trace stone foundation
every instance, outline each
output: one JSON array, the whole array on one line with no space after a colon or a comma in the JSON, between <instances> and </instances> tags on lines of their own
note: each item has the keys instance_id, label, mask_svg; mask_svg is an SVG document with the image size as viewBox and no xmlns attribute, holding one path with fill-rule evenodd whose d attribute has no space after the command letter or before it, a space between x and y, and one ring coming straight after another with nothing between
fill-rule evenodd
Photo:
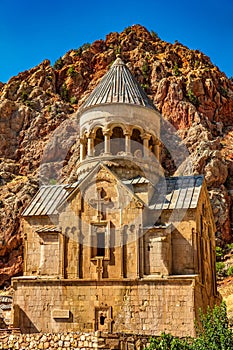
<instances>
[{"instance_id":1,"label":"stone foundation","mask_svg":"<svg viewBox=\"0 0 233 350\"><path fill-rule=\"evenodd\" d=\"M194 336L194 328L195 312L201 305L195 301L195 293L200 287L194 277L185 278L177 278L173 277L132 281L108 281L54 280L18 278L13 280L13 284L16 288L14 298L14 327L19 327L23 333L50 332L74 332L79 331L84 332L103 331L113 333L124 333L154 335L160 335L162 331L181 337L189 335Z\"/></svg>"},{"instance_id":2,"label":"stone foundation","mask_svg":"<svg viewBox=\"0 0 233 350\"><path fill-rule=\"evenodd\" d=\"M16 349L20 350L37 349L56 349L61 350L65 349L76 350L116 349L127 350L140 350L149 344L149 337L140 335L112 334L101 332L95 332L91 333L59 333L55 334L51 333L22 334L0 335L0 349Z\"/></svg>"}]
</instances>

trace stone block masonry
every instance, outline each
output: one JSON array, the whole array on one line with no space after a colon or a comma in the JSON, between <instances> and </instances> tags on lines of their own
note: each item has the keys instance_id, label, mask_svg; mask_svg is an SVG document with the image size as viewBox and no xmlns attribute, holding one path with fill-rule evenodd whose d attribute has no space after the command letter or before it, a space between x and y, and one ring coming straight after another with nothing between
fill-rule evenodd
<instances>
[{"instance_id":1,"label":"stone block masonry","mask_svg":"<svg viewBox=\"0 0 233 350\"><path fill-rule=\"evenodd\" d=\"M92 332L97 330L112 333L122 333L153 335L160 335L162 331L181 337L194 334L195 307L194 292L199 286L194 278L185 278L181 281L174 278L160 278L156 280L126 281L99 281L98 285L93 281L69 280L51 280L46 282L42 279L28 280L22 277L18 279L14 297L14 327L18 327L24 333L30 333L45 332L50 329L54 332ZM201 307L200 303L196 308Z\"/></svg>"},{"instance_id":2,"label":"stone block masonry","mask_svg":"<svg viewBox=\"0 0 233 350\"><path fill-rule=\"evenodd\" d=\"M149 344L149 336L122 334L111 334L97 331L90 333L67 332L65 333L46 333L24 334L5 334L0 335L0 349L10 350L11 349L18 350L41 349L76 350L118 349L125 350L135 350L142 349Z\"/></svg>"}]
</instances>

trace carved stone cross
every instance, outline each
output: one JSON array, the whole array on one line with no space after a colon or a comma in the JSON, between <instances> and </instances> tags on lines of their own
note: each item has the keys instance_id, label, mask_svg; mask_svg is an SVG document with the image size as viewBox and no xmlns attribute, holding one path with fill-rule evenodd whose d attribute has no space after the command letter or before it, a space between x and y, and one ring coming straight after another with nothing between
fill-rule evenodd
<instances>
[{"instance_id":1,"label":"carved stone cross","mask_svg":"<svg viewBox=\"0 0 233 350\"><path fill-rule=\"evenodd\" d=\"M96 272L97 274L97 279L100 280L102 279L103 269L103 259L99 258L97 260Z\"/></svg>"},{"instance_id":2,"label":"carved stone cross","mask_svg":"<svg viewBox=\"0 0 233 350\"><path fill-rule=\"evenodd\" d=\"M104 189L102 188L97 188L97 199L90 199L89 203L97 208L97 218L98 222L106 219L106 208L108 207L112 207L113 205L113 203L111 203L111 200L107 195Z\"/></svg>"}]
</instances>

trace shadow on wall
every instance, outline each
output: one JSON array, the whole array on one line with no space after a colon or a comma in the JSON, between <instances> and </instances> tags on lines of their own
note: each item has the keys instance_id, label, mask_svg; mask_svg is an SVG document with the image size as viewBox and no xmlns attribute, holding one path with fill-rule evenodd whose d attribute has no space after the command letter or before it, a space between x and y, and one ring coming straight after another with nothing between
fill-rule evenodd
<instances>
[{"instance_id":1,"label":"shadow on wall","mask_svg":"<svg viewBox=\"0 0 233 350\"><path fill-rule=\"evenodd\" d=\"M24 333L30 334L31 333L39 333L39 331L29 318L25 312L17 305L14 305L14 326L18 328L20 328L21 332Z\"/></svg>"},{"instance_id":2,"label":"shadow on wall","mask_svg":"<svg viewBox=\"0 0 233 350\"><path fill-rule=\"evenodd\" d=\"M2 316L0 314L0 329L7 329L8 327L8 326L5 322Z\"/></svg>"}]
</instances>

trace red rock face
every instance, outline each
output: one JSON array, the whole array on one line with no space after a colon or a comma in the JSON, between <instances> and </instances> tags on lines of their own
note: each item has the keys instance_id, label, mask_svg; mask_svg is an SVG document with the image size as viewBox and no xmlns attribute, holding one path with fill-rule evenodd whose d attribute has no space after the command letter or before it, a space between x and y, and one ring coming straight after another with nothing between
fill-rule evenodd
<instances>
[{"instance_id":1,"label":"red rock face","mask_svg":"<svg viewBox=\"0 0 233 350\"><path fill-rule=\"evenodd\" d=\"M0 203L0 285L6 282L12 276L22 273L22 242L19 217L22 211L38 188L38 171L45 147L64 120L69 120L108 69L119 53L138 81L143 87L165 119L174 125L190 151L194 173L204 173L209 190L217 227L217 236L219 240L231 240L231 209L232 182L230 176L233 171L232 161L233 83L213 65L208 57L196 50L191 50L177 42L173 44L167 43L158 38L156 34L148 32L144 27L136 25L125 29L122 33L110 33L105 40L97 40L91 45L86 45L76 50L71 50L55 63L55 67L51 67L50 62L46 60L36 67L13 78L6 84L0 84ZM79 154L79 144L77 127L68 126L72 130L66 130L69 136L60 141L49 144L48 161L59 163L59 155L71 145L63 164L63 175L71 179L75 179L75 169ZM164 150L162 160L168 174L172 174L175 168Z\"/></svg>"}]
</instances>

